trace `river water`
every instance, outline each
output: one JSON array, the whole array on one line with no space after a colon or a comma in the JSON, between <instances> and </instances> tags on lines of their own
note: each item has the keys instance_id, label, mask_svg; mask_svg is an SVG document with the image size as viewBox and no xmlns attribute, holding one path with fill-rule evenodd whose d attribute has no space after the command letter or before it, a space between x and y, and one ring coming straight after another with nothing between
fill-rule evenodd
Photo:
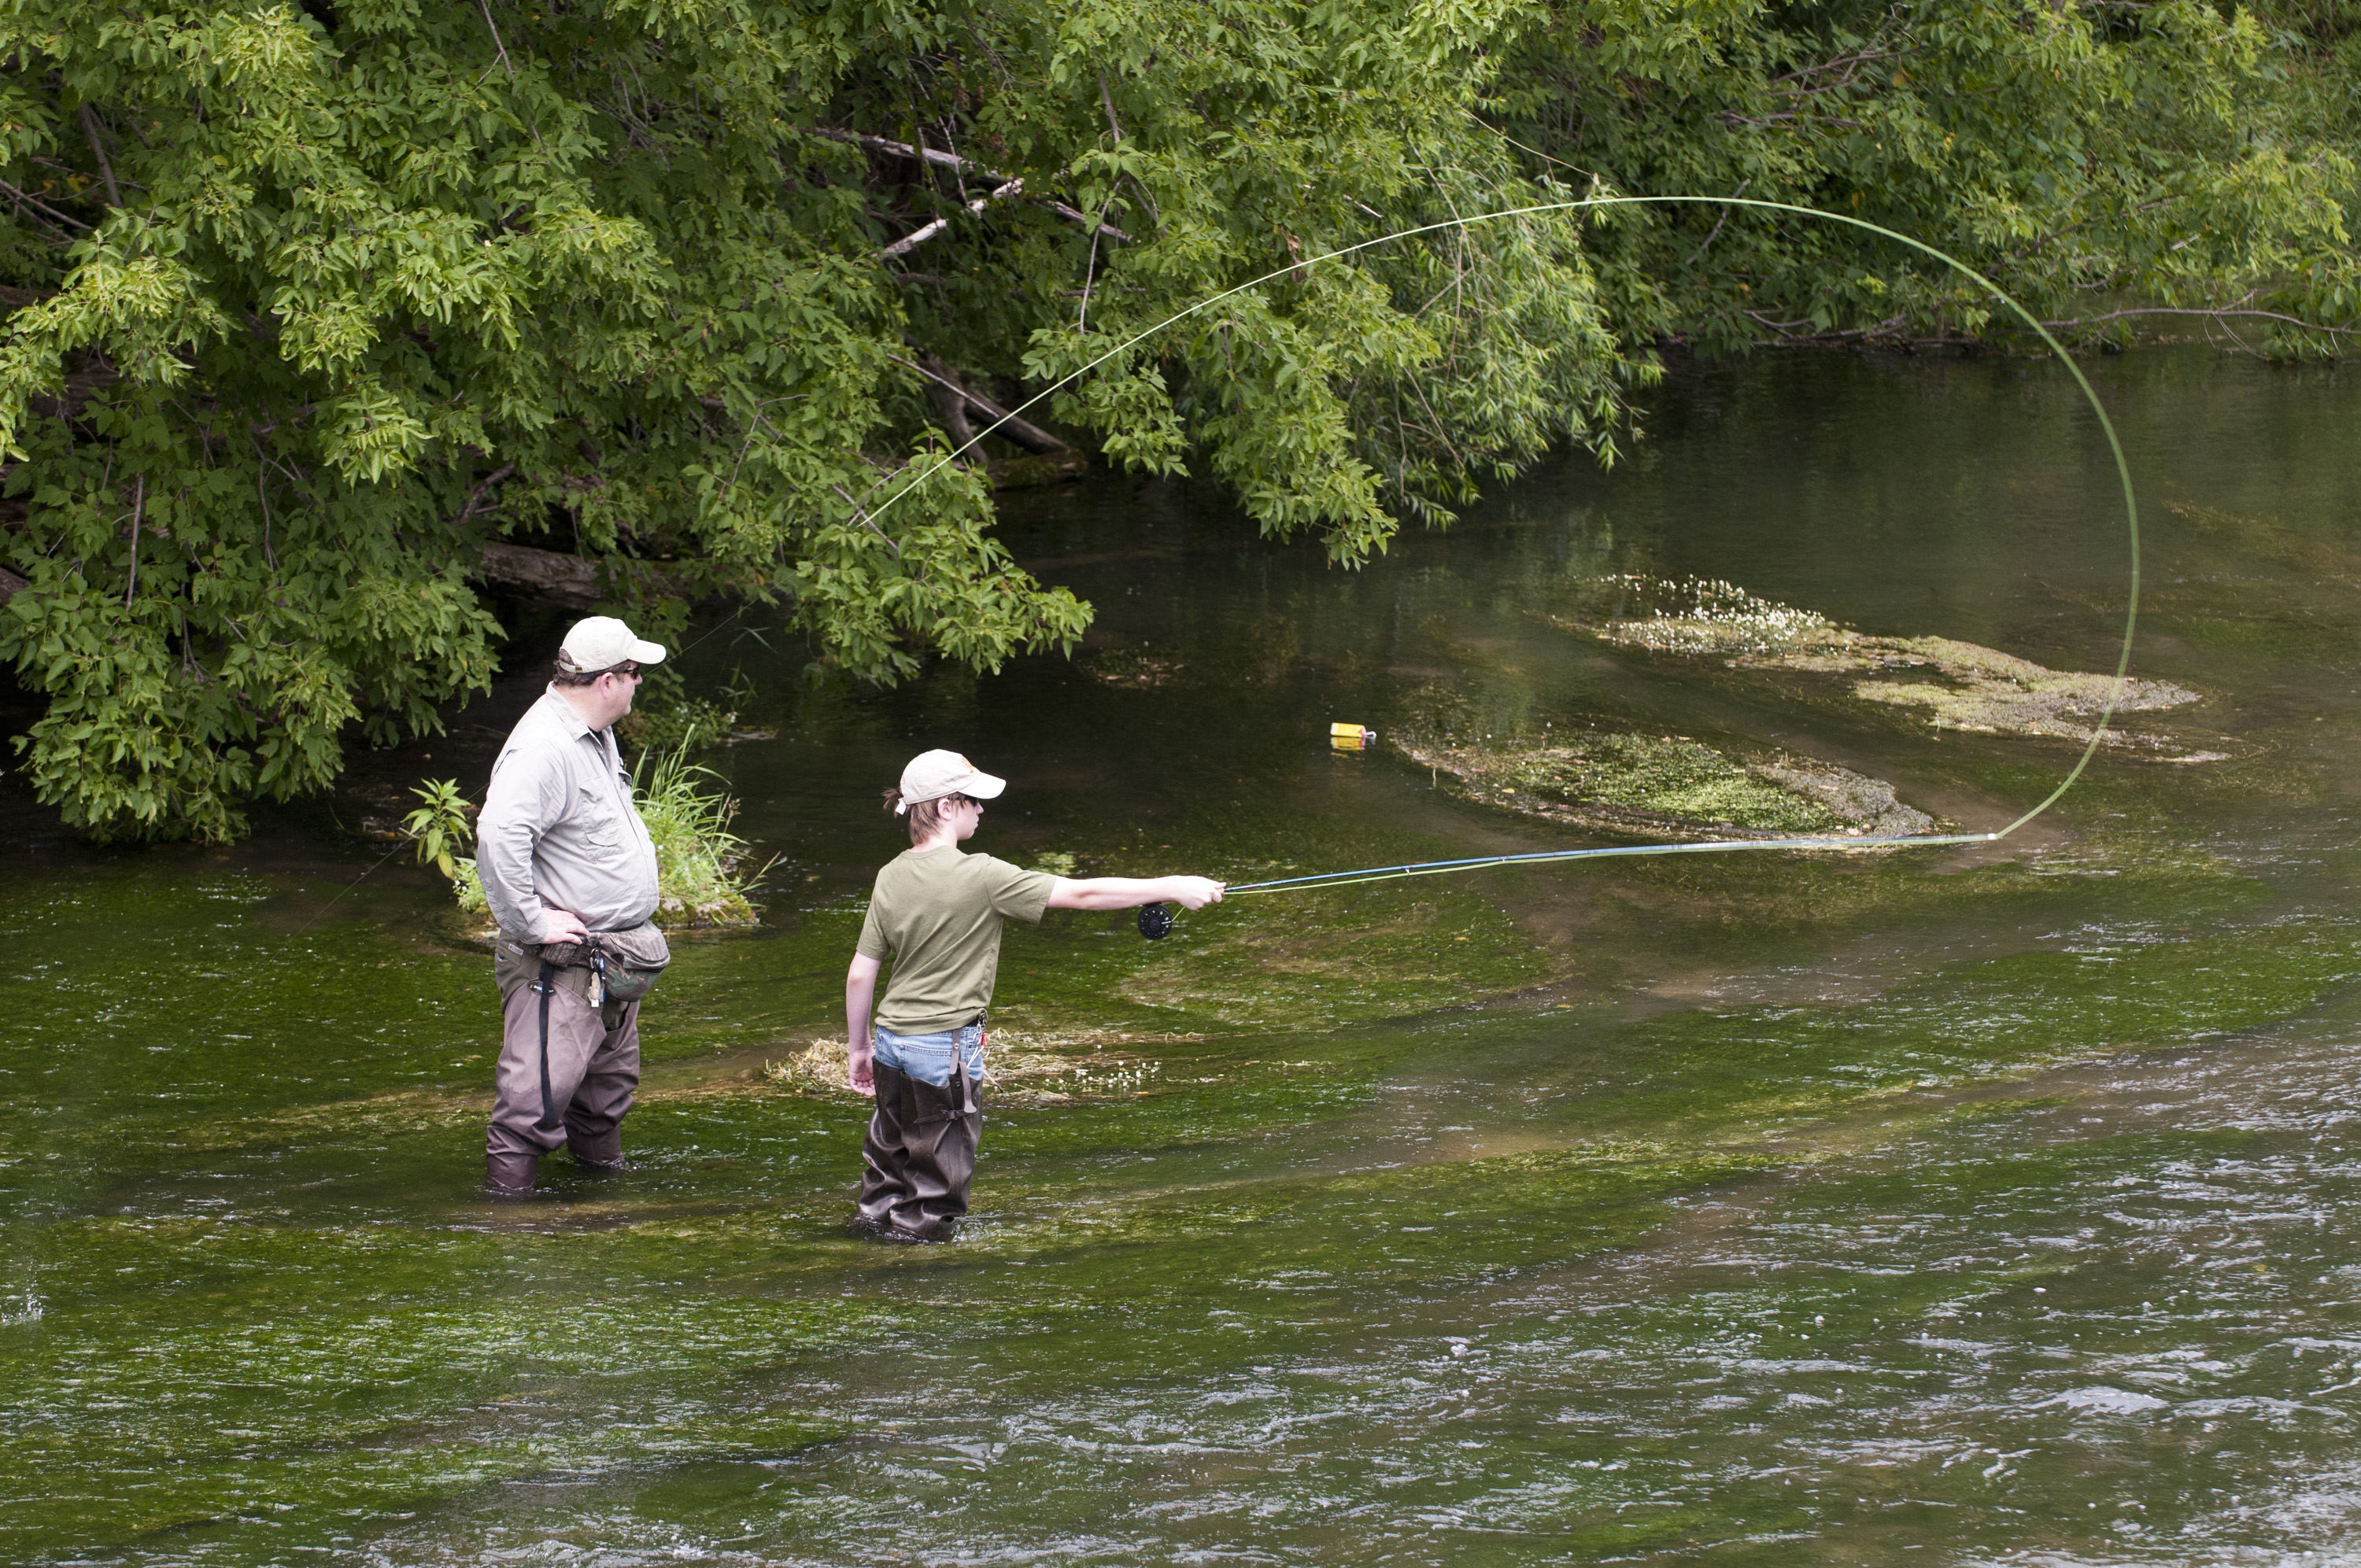
<instances>
[{"instance_id":1,"label":"river water","mask_svg":"<svg viewBox=\"0 0 2361 1568\"><path fill-rule=\"evenodd\" d=\"M2205 697L2130 726L2172 745L2109 749L2054 813L1995 847L1885 855L1615 861L1231 901L1149 947L1122 916L1060 916L1008 938L994 1027L1095 1056L1092 1077L994 1109L964 1239L906 1251L847 1238L860 1109L764 1071L829 1031L868 875L897 845L875 796L919 746L953 745L1013 781L973 848L1107 874L1195 870L1235 878L1578 844L1570 830L1467 803L1392 752L1329 753L1332 719L1389 725L1438 690L1503 736L1598 725L1780 746L1894 782L1905 801L1976 831L2009 821L2070 765L2068 742L1948 732L1820 685L1585 641L1542 619L1568 580L1621 571L1717 577L1876 633L1957 637L2070 670L2112 669L2126 573L2113 466L2070 384L2043 365L1779 357L1676 374L1623 466L1562 462L1355 575L1259 541L1208 495L1115 480L1014 499L1005 533L1023 558L1100 607L1088 656L853 696L799 685L799 652L742 617L704 637L685 669L771 735L717 752L770 871L760 932L689 939L646 1009L647 1093L625 1129L634 1169L595 1180L552 1158L538 1201L495 1207L476 1191L497 1014L487 966L427 873L358 835L366 794L270 816L236 849L87 850L11 806L0 1070L0 1561L45 1563L2290 1563L2361 1559L2361 926L2351 910L2361 549L2352 377L2158 350L2090 367L2123 428L2147 508L2149 583L2136 669ZM390 765L478 784L518 690Z\"/></svg>"}]
</instances>

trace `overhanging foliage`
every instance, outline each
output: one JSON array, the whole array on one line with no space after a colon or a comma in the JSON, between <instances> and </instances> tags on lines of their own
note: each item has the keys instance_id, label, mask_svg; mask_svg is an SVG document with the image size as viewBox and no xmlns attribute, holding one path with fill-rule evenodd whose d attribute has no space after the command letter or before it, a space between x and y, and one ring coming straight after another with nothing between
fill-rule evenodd
<instances>
[{"instance_id":1,"label":"overhanging foliage","mask_svg":"<svg viewBox=\"0 0 2361 1568\"><path fill-rule=\"evenodd\" d=\"M892 681L933 655L991 669L1021 650L1071 648L1089 608L1029 578L993 539L985 475L938 460L969 427L1206 295L1327 250L1408 227L1599 191L1744 192L1851 211L1957 249L2062 315L2092 295L2342 323L2354 305L2339 22L2301 36L2201 5L1626 5L1025 3L140 4L42 0L0 10L1 434L9 444L0 652L50 705L24 744L40 795L93 833L235 835L245 800L323 787L349 743L431 729L438 705L489 683L498 632L469 581L502 538L581 554L616 606L664 636L708 592L775 601L834 670ZM1121 466L1217 478L1269 535L1314 534L1346 566L1567 441L1612 455L1625 396L1669 335L1720 345L1839 330L1923 336L1981 331L1985 303L1858 236L1711 213L1519 216L1290 270L1087 374L1041 414Z\"/></svg>"}]
</instances>

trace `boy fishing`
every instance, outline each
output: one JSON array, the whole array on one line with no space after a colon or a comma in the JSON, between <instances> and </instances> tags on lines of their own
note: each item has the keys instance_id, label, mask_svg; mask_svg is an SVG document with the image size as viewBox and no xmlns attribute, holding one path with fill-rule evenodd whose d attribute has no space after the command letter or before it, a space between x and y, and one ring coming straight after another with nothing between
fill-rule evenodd
<instances>
[{"instance_id":1,"label":"boy fishing","mask_svg":"<svg viewBox=\"0 0 2361 1568\"><path fill-rule=\"evenodd\" d=\"M882 868L846 981L851 1086L876 1102L862 1149L864 1168L855 1230L898 1242L948 1241L966 1211L983 1118L976 1086L984 1074L985 1014L993 993L1004 918L1038 922L1048 908L1111 911L1170 901L1191 910L1221 899L1224 883L1202 877L1067 879L958 849L977 831L985 801L1001 795L1006 781L981 772L959 753L936 749L913 759L884 802L906 820L911 848ZM877 977L889 955L895 963L884 1000L873 1010Z\"/></svg>"}]
</instances>

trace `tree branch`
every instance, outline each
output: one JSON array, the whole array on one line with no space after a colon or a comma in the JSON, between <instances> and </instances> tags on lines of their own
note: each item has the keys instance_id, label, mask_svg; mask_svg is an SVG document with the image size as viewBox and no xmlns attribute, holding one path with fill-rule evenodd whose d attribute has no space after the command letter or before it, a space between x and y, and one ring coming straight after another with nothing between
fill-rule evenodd
<instances>
[{"instance_id":1,"label":"tree branch","mask_svg":"<svg viewBox=\"0 0 2361 1568\"><path fill-rule=\"evenodd\" d=\"M589 563L571 554L503 543L490 543L482 547L477 574L486 580L534 598L575 609L588 609L599 598L596 568Z\"/></svg>"},{"instance_id":2,"label":"tree branch","mask_svg":"<svg viewBox=\"0 0 2361 1568\"><path fill-rule=\"evenodd\" d=\"M144 512L144 474L137 477L130 547L129 569L125 603L126 609L131 608L136 591L141 524Z\"/></svg>"},{"instance_id":3,"label":"tree branch","mask_svg":"<svg viewBox=\"0 0 2361 1568\"><path fill-rule=\"evenodd\" d=\"M969 389L950 375L947 367L928 355L925 363L916 363L889 354L885 357L922 377L993 422L981 434L1000 434L1028 450L1046 455L1069 451L1068 444L991 400ZM958 444L966 446L968 439L961 439Z\"/></svg>"},{"instance_id":4,"label":"tree branch","mask_svg":"<svg viewBox=\"0 0 2361 1568\"><path fill-rule=\"evenodd\" d=\"M502 466L489 476L476 487L469 499L451 525L456 529L462 528L478 509L487 492L517 472L514 464Z\"/></svg>"},{"instance_id":5,"label":"tree branch","mask_svg":"<svg viewBox=\"0 0 2361 1568\"><path fill-rule=\"evenodd\" d=\"M123 205L117 183L105 152L96 115L89 102L80 104L80 119L103 179L111 206L120 209Z\"/></svg>"},{"instance_id":6,"label":"tree branch","mask_svg":"<svg viewBox=\"0 0 2361 1568\"><path fill-rule=\"evenodd\" d=\"M918 147L878 136L824 126L810 127L808 134L875 151L934 164L995 185L1021 184L1021 179L1002 174L950 152ZM1056 198L1035 198L1069 221L1092 229L1093 221L1081 211ZM1118 228L1100 222L1093 231L1118 243L1129 243L1132 237ZM918 236L913 236L908 243L919 243ZM924 232L924 237L932 237L932 229Z\"/></svg>"},{"instance_id":7,"label":"tree branch","mask_svg":"<svg viewBox=\"0 0 2361 1568\"><path fill-rule=\"evenodd\" d=\"M950 226L950 218L939 217L881 250L878 258L881 261L906 254L917 246L936 236ZM966 203L966 208L972 214L981 214L991 202L1021 192L1023 181L1020 177L1010 181L985 195Z\"/></svg>"},{"instance_id":8,"label":"tree branch","mask_svg":"<svg viewBox=\"0 0 2361 1568\"><path fill-rule=\"evenodd\" d=\"M91 225L62 213L5 181L0 181L0 192L18 204L32 207L47 218L86 233L91 231Z\"/></svg>"},{"instance_id":9,"label":"tree branch","mask_svg":"<svg viewBox=\"0 0 2361 1568\"><path fill-rule=\"evenodd\" d=\"M1115 139L1119 145L1125 138L1113 104L1106 73L1103 71L1098 73L1098 84L1101 90L1103 105Z\"/></svg>"},{"instance_id":10,"label":"tree branch","mask_svg":"<svg viewBox=\"0 0 2361 1568\"><path fill-rule=\"evenodd\" d=\"M488 0L478 0L495 45L497 62L505 69L510 81L513 83L517 77L489 7ZM478 85L491 73L489 66L482 77L478 77Z\"/></svg>"},{"instance_id":11,"label":"tree branch","mask_svg":"<svg viewBox=\"0 0 2361 1568\"><path fill-rule=\"evenodd\" d=\"M1685 269L1700 259L1718 237L1733 208L1724 206L1713 228L1697 248L1682 264ZM1732 201L1743 195L1744 191L1751 186L1751 177L1747 177L1733 192Z\"/></svg>"}]
</instances>

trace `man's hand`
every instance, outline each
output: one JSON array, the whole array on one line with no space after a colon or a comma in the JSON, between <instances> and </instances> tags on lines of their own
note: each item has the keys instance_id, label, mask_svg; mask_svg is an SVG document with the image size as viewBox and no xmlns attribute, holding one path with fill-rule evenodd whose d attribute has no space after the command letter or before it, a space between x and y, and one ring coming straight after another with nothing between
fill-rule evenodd
<instances>
[{"instance_id":1,"label":"man's hand","mask_svg":"<svg viewBox=\"0 0 2361 1568\"><path fill-rule=\"evenodd\" d=\"M875 1091L873 1071L874 1047L850 1047L850 1087L858 1093L873 1098Z\"/></svg>"},{"instance_id":2,"label":"man's hand","mask_svg":"<svg viewBox=\"0 0 2361 1568\"><path fill-rule=\"evenodd\" d=\"M588 938L588 928L579 916L553 906L545 906L539 940L543 945L562 941L586 942Z\"/></svg>"}]
</instances>

